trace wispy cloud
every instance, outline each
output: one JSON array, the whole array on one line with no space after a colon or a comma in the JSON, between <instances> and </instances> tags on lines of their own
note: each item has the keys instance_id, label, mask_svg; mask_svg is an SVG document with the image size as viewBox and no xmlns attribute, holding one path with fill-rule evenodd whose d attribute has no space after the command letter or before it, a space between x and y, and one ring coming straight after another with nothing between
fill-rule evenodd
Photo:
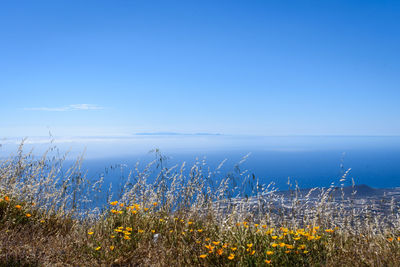
<instances>
[{"instance_id":1,"label":"wispy cloud","mask_svg":"<svg viewBox=\"0 0 400 267\"><path fill-rule=\"evenodd\" d=\"M70 111L89 110L98 110L105 109L102 107L97 105L89 104L71 104L71 105L59 107L40 107L28 108L24 108L24 110L35 111L42 111L59 112Z\"/></svg>"}]
</instances>

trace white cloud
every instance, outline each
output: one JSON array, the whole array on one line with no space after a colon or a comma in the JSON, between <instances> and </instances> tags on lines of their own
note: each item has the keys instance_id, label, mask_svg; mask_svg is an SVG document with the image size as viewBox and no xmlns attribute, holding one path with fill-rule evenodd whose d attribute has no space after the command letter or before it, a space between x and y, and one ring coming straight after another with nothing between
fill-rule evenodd
<instances>
[{"instance_id":1,"label":"white cloud","mask_svg":"<svg viewBox=\"0 0 400 267\"><path fill-rule=\"evenodd\" d=\"M30 108L26 108L23 110L38 111L43 111L58 112L69 111L88 110L99 110L103 109L103 107L91 104L71 104L71 105L60 107L42 107Z\"/></svg>"}]
</instances>

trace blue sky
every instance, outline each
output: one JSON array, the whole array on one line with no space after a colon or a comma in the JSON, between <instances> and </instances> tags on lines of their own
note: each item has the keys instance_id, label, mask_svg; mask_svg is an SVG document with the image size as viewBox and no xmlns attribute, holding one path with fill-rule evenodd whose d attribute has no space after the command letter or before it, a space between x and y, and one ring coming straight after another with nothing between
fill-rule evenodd
<instances>
[{"instance_id":1,"label":"blue sky","mask_svg":"<svg viewBox=\"0 0 400 267\"><path fill-rule=\"evenodd\" d=\"M57 136L128 135L139 132L176 132L189 133L204 132L229 134L284 135L400 135L400 1L214 1L36 1L1 1L0 6L0 73L1 113L0 126L1 136L44 136L50 131Z\"/></svg>"}]
</instances>

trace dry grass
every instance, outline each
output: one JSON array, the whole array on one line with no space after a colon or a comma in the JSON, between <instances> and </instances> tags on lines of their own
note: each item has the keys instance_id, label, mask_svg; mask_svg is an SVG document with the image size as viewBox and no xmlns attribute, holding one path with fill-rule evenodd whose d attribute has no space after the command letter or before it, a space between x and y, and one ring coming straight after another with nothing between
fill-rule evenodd
<instances>
[{"instance_id":1,"label":"dry grass","mask_svg":"<svg viewBox=\"0 0 400 267\"><path fill-rule=\"evenodd\" d=\"M98 266L102 265L119 266L137 265L152 266L266 266L400 266L400 228L399 203L392 202L390 212L377 213L372 206L355 207L346 199L336 200L331 197L332 188L321 190L317 201L311 199L309 195L301 199L295 189L291 198L283 198L269 186L259 184L255 178L240 170L240 163L234 173L224 176L219 171L221 166L212 172L203 160L197 162L187 170L185 165L165 168L165 159L155 150L156 159L141 170L136 166L125 182L119 198L107 193L102 181L89 182L82 173L80 159L66 171L62 170L65 157L56 156L56 148L51 148L40 160L29 153L24 153L22 144L17 154L0 163L0 266ZM93 209L92 200L101 198L109 205L103 209ZM346 179L347 173L343 173L342 182ZM248 193L252 197L245 197L244 192Z\"/></svg>"}]
</instances>

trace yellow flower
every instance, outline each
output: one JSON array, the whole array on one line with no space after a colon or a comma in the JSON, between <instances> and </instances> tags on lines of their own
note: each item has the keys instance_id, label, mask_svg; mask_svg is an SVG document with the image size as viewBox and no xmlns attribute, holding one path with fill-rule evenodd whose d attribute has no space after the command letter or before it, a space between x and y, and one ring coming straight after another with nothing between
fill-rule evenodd
<instances>
[{"instance_id":1,"label":"yellow flower","mask_svg":"<svg viewBox=\"0 0 400 267\"><path fill-rule=\"evenodd\" d=\"M219 245L220 241L213 241L212 243L215 245Z\"/></svg>"},{"instance_id":2,"label":"yellow flower","mask_svg":"<svg viewBox=\"0 0 400 267\"><path fill-rule=\"evenodd\" d=\"M400 241L400 236L396 239L399 241Z\"/></svg>"},{"instance_id":3,"label":"yellow flower","mask_svg":"<svg viewBox=\"0 0 400 267\"><path fill-rule=\"evenodd\" d=\"M111 246L109 247L111 251L113 251L115 247L113 246Z\"/></svg>"},{"instance_id":4,"label":"yellow flower","mask_svg":"<svg viewBox=\"0 0 400 267\"><path fill-rule=\"evenodd\" d=\"M111 202L110 205L114 206L118 204L118 201L113 201L115 202Z\"/></svg>"},{"instance_id":5,"label":"yellow flower","mask_svg":"<svg viewBox=\"0 0 400 267\"><path fill-rule=\"evenodd\" d=\"M271 246L275 248L276 247L279 245L276 243L272 243Z\"/></svg>"},{"instance_id":6,"label":"yellow flower","mask_svg":"<svg viewBox=\"0 0 400 267\"><path fill-rule=\"evenodd\" d=\"M271 262L271 260L267 260L266 258L265 263L270 264Z\"/></svg>"},{"instance_id":7,"label":"yellow flower","mask_svg":"<svg viewBox=\"0 0 400 267\"><path fill-rule=\"evenodd\" d=\"M99 247L96 247L95 250L97 251L101 249L100 245Z\"/></svg>"},{"instance_id":8,"label":"yellow flower","mask_svg":"<svg viewBox=\"0 0 400 267\"><path fill-rule=\"evenodd\" d=\"M277 236L272 236L270 237L274 240L278 238Z\"/></svg>"},{"instance_id":9,"label":"yellow flower","mask_svg":"<svg viewBox=\"0 0 400 267\"><path fill-rule=\"evenodd\" d=\"M255 250L253 250L250 254L250 255L254 255L255 254Z\"/></svg>"},{"instance_id":10,"label":"yellow flower","mask_svg":"<svg viewBox=\"0 0 400 267\"><path fill-rule=\"evenodd\" d=\"M4 199L7 203L8 202L10 201L10 198L7 196L5 196Z\"/></svg>"},{"instance_id":11,"label":"yellow flower","mask_svg":"<svg viewBox=\"0 0 400 267\"><path fill-rule=\"evenodd\" d=\"M115 214L119 212L118 211L114 209L111 209L111 213Z\"/></svg>"},{"instance_id":12,"label":"yellow flower","mask_svg":"<svg viewBox=\"0 0 400 267\"><path fill-rule=\"evenodd\" d=\"M285 247L286 244L284 243L279 243L280 248L281 247Z\"/></svg>"},{"instance_id":13,"label":"yellow flower","mask_svg":"<svg viewBox=\"0 0 400 267\"><path fill-rule=\"evenodd\" d=\"M28 213L27 212L26 217L28 217L28 218L32 216L32 215Z\"/></svg>"},{"instance_id":14,"label":"yellow flower","mask_svg":"<svg viewBox=\"0 0 400 267\"><path fill-rule=\"evenodd\" d=\"M300 239L300 237L295 237L292 239L296 240L296 241Z\"/></svg>"},{"instance_id":15,"label":"yellow flower","mask_svg":"<svg viewBox=\"0 0 400 267\"><path fill-rule=\"evenodd\" d=\"M246 245L248 246L246 247L250 248L254 245L251 243Z\"/></svg>"},{"instance_id":16,"label":"yellow flower","mask_svg":"<svg viewBox=\"0 0 400 267\"><path fill-rule=\"evenodd\" d=\"M264 229L267 229L267 225L262 225L263 230Z\"/></svg>"},{"instance_id":17,"label":"yellow flower","mask_svg":"<svg viewBox=\"0 0 400 267\"><path fill-rule=\"evenodd\" d=\"M124 212L122 211L118 211L119 214L122 214Z\"/></svg>"},{"instance_id":18,"label":"yellow flower","mask_svg":"<svg viewBox=\"0 0 400 267\"><path fill-rule=\"evenodd\" d=\"M391 237L387 239L390 243L391 242L393 241L393 238Z\"/></svg>"},{"instance_id":19,"label":"yellow flower","mask_svg":"<svg viewBox=\"0 0 400 267\"><path fill-rule=\"evenodd\" d=\"M235 255L231 253L228 257L229 260L233 260L235 256Z\"/></svg>"},{"instance_id":20,"label":"yellow flower","mask_svg":"<svg viewBox=\"0 0 400 267\"><path fill-rule=\"evenodd\" d=\"M303 253L306 254L310 251L304 250Z\"/></svg>"},{"instance_id":21,"label":"yellow flower","mask_svg":"<svg viewBox=\"0 0 400 267\"><path fill-rule=\"evenodd\" d=\"M123 207L124 205L124 203L120 203L120 207Z\"/></svg>"},{"instance_id":22,"label":"yellow flower","mask_svg":"<svg viewBox=\"0 0 400 267\"><path fill-rule=\"evenodd\" d=\"M94 232L90 231L89 233L88 231L88 235L93 235Z\"/></svg>"},{"instance_id":23,"label":"yellow flower","mask_svg":"<svg viewBox=\"0 0 400 267\"><path fill-rule=\"evenodd\" d=\"M159 219L160 223L161 222L165 221L163 219Z\"/></svg>"},{"instance_id":24,"label":"yellow flower","mask_svg":"<svg viewBox=\"0 0 400 267\"><path fill-rule=\"evenodd\" d=\"M203 232L203 229L199 229L197 230L199 233Z\"/></svg>"},{"instance_id":25,"label":"yellow flower","mask_svg":"<svg viewBox=\"0 0 400 267\"><path fill-rule=\"evenodd\" d=\"M233 251L237 250L237 247L232 247L231 250Z\"/></svg>"},{"instance_id":26,"label":"yellow flower","mask_svg":"<svg viewBox=\"0 0 400 267\"><path fill-rule=\"evenodd\" d=\"M206 238L205 241L210 241L210 238Z\"/></svg>"},{"instance_id":27,"label":"yellow flower","mask_svg":"<svg viewBox=\"0 0 400 267\"><path fill-rule=\"evenodd\" d=\"M202 258L206 258L207 256L207 254L203 254L198 257Z\"/></svg>"},{"instance_id":28,"label":"yellow flower","mask_svg":"<svg viewBox=\"0 0 400 267\"><path fill-rule=\"evenodd\" d=\"M292 251L286 250L285 253L288 254Z\"/></svg>"},{"instance_id":29,"label":"yellow flower","mask_svg":"<svg viewBox=\"0 0 400 267\"><path fill-rule=\"evenodd\" d=\"M325 232L329 233L333 233L335 231L332 229L326 229Z\"/></svg>"},{"instance_id":30,"label":"yellow flower","mask_svg":"<svg viewBox=\"0 0 400 267\"><path fill-rule=\"evenodd\" d=\"M219 255L222 255L223 254L223 250L221 249L219 249L215 252Z\"/></svg>"},{"instance_id":31,"label":"yellow flower","mask_svg":"<svg viewBox=\"0 0 400 267\"><path fill-rule=\"evenodd\" d=\"M139 228L138 233L143 233L145 231L140 229Z\"/></svg>"},{"instance_id":32,"label":"yellow flower","mask_svg":"<svg viewBox=\"0 0 400 267\"><path fill-rule=\"evenodd\" d=\"M130 227L126 227L126 229L125 227L126 231L130 231L134 230Z\"/></svg>"},{"instance_id":33,"label":"yellow flower","mask_svg":"<svg viewBox=\"0 0 400 267\"><path fill-rule=\"evenodd\" d=\"M20 209L23 207L20 205L15 205L15 208Z\"/></svg>"},{"instance_id":34,"label":"yellow flower","mask_svg":"<svg viewBox=\"0 0 400 267\"><path fill-rule=\"evenodd\" d=\"M293 245L287 244L286 243L286 248L288 249L292 249L295 247Z\"/></svg>"},{"instance_id":35,"label":"yellow flower","mask_svg":"<svg viewBox=\"0 0 400 267\"><path fill-rule=\"evenodd\" d=\"M144 211L148 211L149 208L144 208Z\"/></svg>"},{"instance_id":36,"label":"yellow flower","mask_svg":"<svg viewBox=\"0 0 400 267\"><path fill-rule=\"evenodd\" d=\"M131 210L132 215L133 214L136 214L137 212L137 210Z\"/></svg>"},{"instance_id":37,"label":"yellow flower","mask_svg":"<svg viewBox=\"0 0 400 267\"><path fill-rule=\"evenodd\" d=\"M267 251L266 254L269 255L273 255L275 253L272 251Z\"/></svg>"},{"instance_id":38,"label":"yellow flower","mask_svg":"<svg viewBox=\"0 0 400 267\"><path fill-rule=\"evenodd\" d=\"M126 236L125 234L124 239L129 240L130 238L127 234Z\"/></svg>"},{"instance_id":39,"label":"yellow flower","mask_svg":"<svg viewBox=\"0 0 400 267\"><path fill-rule=\"evenodd\" d=\"M40 223L44 223L46 221L44 220L40 220Z\"/></svg>"},{"instance_id":40,"label":"yellow flower","mask_svg":"<svg viewBox=\"0 0 400 267\"><path fill-rule=\"evenodd\" d=\"M115 238L115 235L111 235L110 238L113 238L111 239Z\"/></svg>"},{"instance_id":41,"label":"yellow flower","mask_svg":"<svg viewBox=\"0 0 400 267\"><path fill-rule=\"evenodd\" d=\"M159 203L155 202L154 201L153 206L157 206L158 204Z\"/></svg>"},{"instance_id":42,"label":"yellow flower","mask_svg":"<svg viewBox=\"0 0 400 267\"><path fill-rule=\"evenodd\" d=\"M193 222L191 221L189 221L188 224L189 225L193 224Z\"/></svg>"},{"instance_id":43,"label":"yellow flower","mask_svg":"<svg viewBox=\"0 0 400 267\"><path fill-rule=\"evenodd\" d=\"M255 227L258 227L260 225L258 224L254 224Z\"/></svg>"},{"instance_id":44,"label":"yellow flower","mask_svg":"<svg viewBox=\"0 0 400 267\"><path fill-rule=\"evenodd\" d=\"M153 229L150 231L153 233L155 233L155 230Z\"/></svg>"}]
</instances>

